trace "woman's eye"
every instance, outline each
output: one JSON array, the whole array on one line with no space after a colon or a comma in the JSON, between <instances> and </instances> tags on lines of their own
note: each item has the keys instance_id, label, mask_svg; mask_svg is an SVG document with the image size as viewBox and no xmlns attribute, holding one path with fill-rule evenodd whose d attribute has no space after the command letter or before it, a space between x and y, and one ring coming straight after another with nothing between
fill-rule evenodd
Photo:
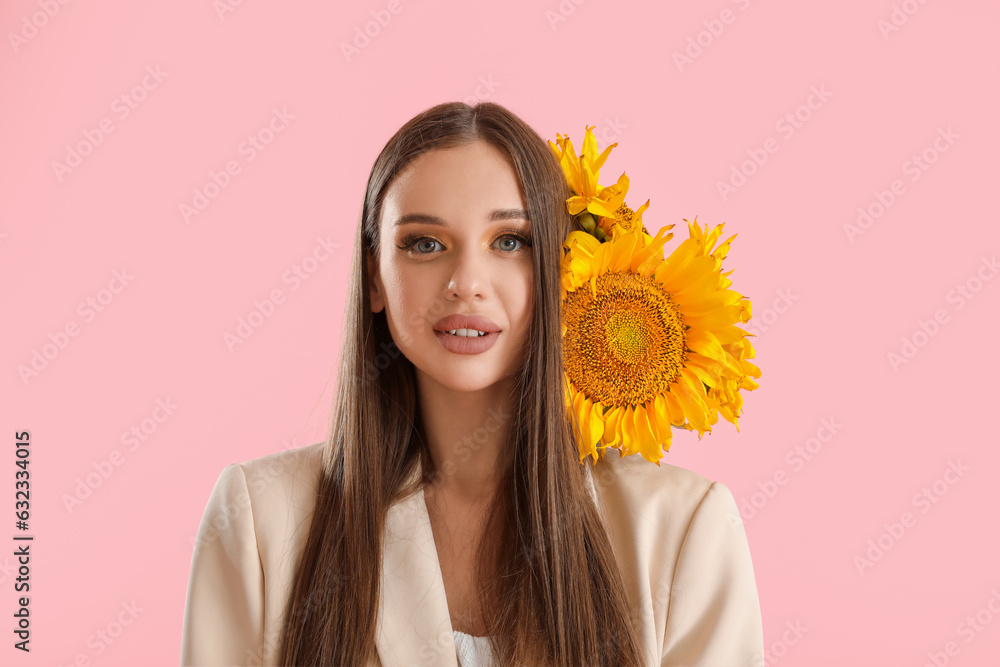
<instances>
[{"instance_id":1,"label":"woman's eye","mask_svg":"<svg viewBox=\"0 0 1000 667\"><path fill-rule=\"evenodd\" d=\"M432 254L433 250L433 246L427 246L430 244L439 243L437 240L430 237L415 237L411 236L403 239L401 243L398 247L402 250L409 251L416 249L416 254Z\"/></svg>"},{"instance_id":2,"label":"woman's eye","mask_svg":"<svg viewBox=\"0 0 1000 667\"><path fill-rule=\"evenodd\" d=\"M521 242L515 237L511 236L506 236L499 239L501 245L501 249L506 250L513 251L519 249L520 246L510 244L516 244ZM508 245L503 245L506 243Z\"/></svg>"},{"instance_id":3,"label":"woman's eye","mask_svg":"<svg viewBox=\"0 0 1000 667\"><path fill-rule=\"evenodd\" d=\"M518 234L507 234L500 237L498 241L501 245L501 249L510 252L515 252L523 249L531 245L526 238ZM513 246L509 245L502 245L505 243L515 242L520 245Z\"/></svg>"},{"instance_id":4,"label":"woman's eye","mask_svg":"<svg viewBox=\"0 0 1000 667\"><path fill-rule=\"evenodd\" d=\"M431 254L434 248L432 244L438 243L435 239L427 238L419 239L412 244L411 247L415 246L420 254Z\"/></svg>"}]
</instances>

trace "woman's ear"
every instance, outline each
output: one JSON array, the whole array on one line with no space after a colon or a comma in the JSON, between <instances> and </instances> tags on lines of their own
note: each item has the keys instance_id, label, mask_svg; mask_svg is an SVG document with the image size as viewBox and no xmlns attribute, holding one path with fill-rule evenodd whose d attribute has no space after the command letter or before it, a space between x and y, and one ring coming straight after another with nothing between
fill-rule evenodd
<instances>
[{"instance_id":1,"label":"woman's ear","mask_svg":"<svg viewBox=\"0 0 1000 667\"><path fill-rule=\"evenodd\" d=\"M376 314L385 308L383 286L375 260L370 251L371 250L365 249L366 263L366 269L368 273L370 292L371 311Z\"/></svg>"}]
</instances>

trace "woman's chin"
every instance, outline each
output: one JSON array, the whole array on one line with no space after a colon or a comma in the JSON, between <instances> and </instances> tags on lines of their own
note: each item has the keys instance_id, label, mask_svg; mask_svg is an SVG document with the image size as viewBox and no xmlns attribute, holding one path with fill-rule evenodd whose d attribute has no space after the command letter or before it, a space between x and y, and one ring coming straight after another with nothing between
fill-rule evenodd
<instances>
[{"instance_id":1,"label":"woman's chin","mask_svg":"<svg viewBox=\"0 0 1000 667\"><path fill-rule=\"evenodd\" d=\"M431 370L422 370L417 366L418 372L442 388L458 393L474 393L493 389L498 383L510 380L510 376L505 375L499 371L486 373L480 373L467 368L450 370L439 365Z\"/></svg>"}]
</instances>

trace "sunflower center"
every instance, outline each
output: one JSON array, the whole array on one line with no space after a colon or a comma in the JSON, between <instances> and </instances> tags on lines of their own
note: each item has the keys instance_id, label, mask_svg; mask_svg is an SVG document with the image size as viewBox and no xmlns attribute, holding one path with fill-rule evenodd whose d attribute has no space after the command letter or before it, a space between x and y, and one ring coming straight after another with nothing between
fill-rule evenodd
<instances>
[{"instance_id":1,"label":"sunflower center","mask_svg":"<svg viewBox=\"0 0 1000 667\"><path fill-rule=\"evenodd\" d=\"M596 281L596 297L587 284L567 294L564 313L567 329L564 339L565 364L570 381L592 400L610 406L643 404L668 388L685 362L685 326L677 306L652 276L643 276L631 273L612 273L599 276Z\"/></svg>"},{"instance_id":2,"label":"sunflower center","mask_svg":"<svg viewBox=\"0 0 1000 667\"><path fill-rule=\"evenodd\" d=\"M616 210L615 214L616 222L624 229L630 231L633 227L633 210L628 206L623 204Z\"/></svg>"},{"instance_id":3,"label":"sunflower center","mask_svg":"<svg viewBox=\"0 0 1000 667\"><path fill-rule=\"evenodd\" d=\"M645 319L632 311L615 312L608 318L605 324L605 338L608 342L609 352L619 361L625 363L635 363L644 358L653 342Z\"/></svg>"}]
</instances>

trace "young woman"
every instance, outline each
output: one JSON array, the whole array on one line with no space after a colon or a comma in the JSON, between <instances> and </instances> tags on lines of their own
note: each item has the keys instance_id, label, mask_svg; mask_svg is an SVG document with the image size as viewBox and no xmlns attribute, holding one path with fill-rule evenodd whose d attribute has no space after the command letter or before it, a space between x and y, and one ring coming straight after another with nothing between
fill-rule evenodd
<instances>
[{"instance_id":1,"label":"young woman","mask_svg":"<svg viewBox=\"0 0 1000 667\"><path fill-rule=\"evenodd\" d=\"M333 423L328 441L225 467L208 502L194 550L183 629L181 664L382 665L763 665L762 626L752 563L736 504L727 487L684 469L607 451L603 461L581 463L575 437L579 427L566 405L561 339L560 263L563 239L578 223L566 212L567 183L546 142L519 118L498 104L449 103L430 108L407 122L384 147L371 171L355 244Z\"/></svg>"}]
</instances>

